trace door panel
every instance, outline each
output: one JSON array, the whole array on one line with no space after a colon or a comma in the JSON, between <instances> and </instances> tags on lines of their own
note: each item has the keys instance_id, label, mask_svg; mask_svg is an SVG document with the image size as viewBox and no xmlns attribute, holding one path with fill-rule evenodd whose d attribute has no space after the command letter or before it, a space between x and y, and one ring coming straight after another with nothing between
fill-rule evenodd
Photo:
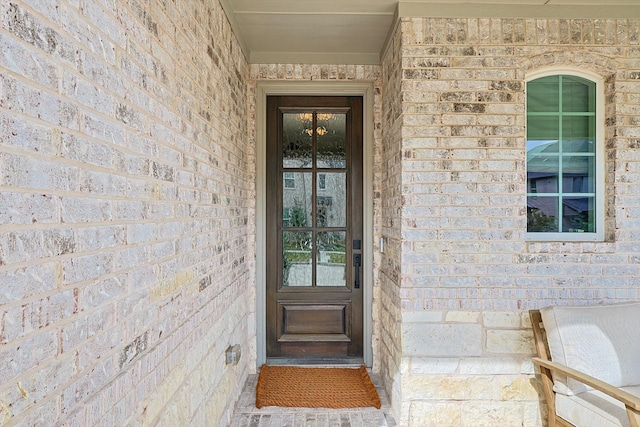
<instances>
[{"instance_id":1,"label":"door panel","mask_svg":"<svg viewBox=\"0 0 640 427\"><path fill-rule=\"evenodd\" d=\"M320 338L332 341L336 340L341 341L347 341L350 334L349 325L347 321L350 311L350 303L327 304L321 305L314 301L303 302L279 303L282 310L279 318L284 322L281 329L282 334L278 338L279 341L316 341Z\"/></svg>"},{"instance_id":2,"label":"door panel","mask_svg":"<svg viewBox=\"0 0 640 427\"><path fill-rule=\"evenodd\" d=\"M267 102L267 358L362 358L363 293L359 281L361 266L354 266L354 261L361 260L362 222L362 97L268 96Z\"/></svg>"}]
</instances>

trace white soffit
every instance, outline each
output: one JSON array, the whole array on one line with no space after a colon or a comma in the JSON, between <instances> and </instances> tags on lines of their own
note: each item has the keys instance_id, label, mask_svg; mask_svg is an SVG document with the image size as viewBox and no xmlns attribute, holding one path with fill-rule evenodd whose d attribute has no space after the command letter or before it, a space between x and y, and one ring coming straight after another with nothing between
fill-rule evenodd
<instances>
[{"instance_id":1,"label":"white soffit","mask_svg":"<svg viewBox=\"0 0 640 427\"><path fill-rule=\"evenodd\" d=\"M613 19L640 18L640 0L467 0L463 1L447 0L419 0L413 1L373 0L221 0L224 9L250 63L374 64L378 64L388 36L400 17L454 17L557 18L571 18Z\"/></svg>"}]
</instances>

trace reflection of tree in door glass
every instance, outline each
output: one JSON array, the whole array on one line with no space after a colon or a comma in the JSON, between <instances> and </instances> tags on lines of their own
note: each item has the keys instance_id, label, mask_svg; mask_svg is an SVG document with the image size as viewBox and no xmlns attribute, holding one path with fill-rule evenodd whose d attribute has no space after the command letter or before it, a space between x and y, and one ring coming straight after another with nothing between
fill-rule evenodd
<instances>
[{"instance_id":1,"label":"reflection of tree in door glass","mask_svg":"<svg viewBox=\"0 0 640 427\"><path fill-rule=\"evenodd\" d=\"M312 286L312 273L311 269L312 257L312 232L303 232L285 231L283 234L283 286Z\"/></svg>"}]
</instances>

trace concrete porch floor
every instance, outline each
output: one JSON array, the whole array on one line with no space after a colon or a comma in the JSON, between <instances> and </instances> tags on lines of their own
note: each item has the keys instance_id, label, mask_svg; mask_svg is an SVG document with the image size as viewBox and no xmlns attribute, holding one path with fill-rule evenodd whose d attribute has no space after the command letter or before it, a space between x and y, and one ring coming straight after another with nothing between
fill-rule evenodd
<instances>
[{"instance_id":1,"label":"concrete porch floor","mask_svg":"<svg viewBox=\"0 0 640 427\"><path fill-rule=\"evenodd\" d=\"M381 382L378 376L370 374L372 381L376 387L381 400L382 407L378 409L373 407L341 409L309 408L265 407L258 409L255 405L255 393L257 381L257 375L250 375L246 382L239 400L235 408L233 419L231 423L231 427L368 427L395 427L396 423L391 413L389 399L381 386Z\"/></svg>"}]
</instances>

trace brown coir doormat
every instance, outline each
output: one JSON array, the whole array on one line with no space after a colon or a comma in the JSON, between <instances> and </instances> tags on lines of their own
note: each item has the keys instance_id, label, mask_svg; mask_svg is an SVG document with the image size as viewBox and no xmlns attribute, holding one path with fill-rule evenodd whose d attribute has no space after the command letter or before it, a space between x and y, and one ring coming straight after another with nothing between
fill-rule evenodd
<instances>
[{"instance_id":1,"label":"brown coir doormat","mask_svg":"<svg viewBox=\"0 0 640 427\"><path fill-rule=\"evenodd\" d=\"M263 365L259 374L256 393L256 406L260 408L266 406L323 408L348 408L373 406L379 409L381 405L379 396L364 366L357 368L316 368L285 366L275 366Z\"/></svg>"}]
</instances>

